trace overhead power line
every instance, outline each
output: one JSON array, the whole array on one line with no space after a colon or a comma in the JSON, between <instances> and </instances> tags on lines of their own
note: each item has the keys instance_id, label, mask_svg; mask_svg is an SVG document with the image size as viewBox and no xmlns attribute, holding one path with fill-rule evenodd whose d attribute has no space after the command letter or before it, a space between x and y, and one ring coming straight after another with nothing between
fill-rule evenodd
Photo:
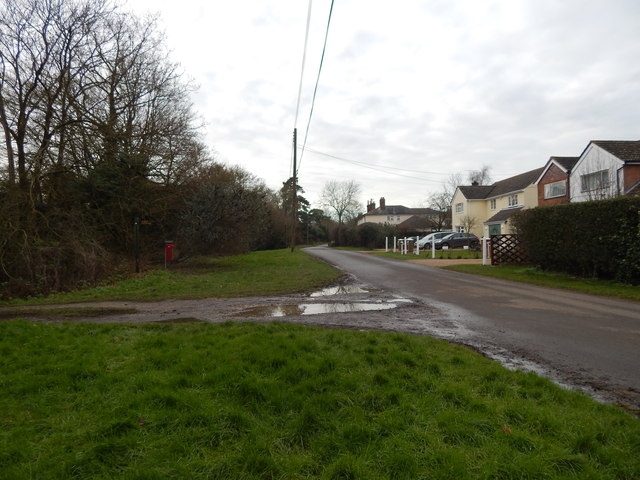
<instances>
[{"instance_id":1,"label":"overhead power line","mask_svg":"<svg viewBox=\"0 0 640 480\"><path fill-rule=\"evenodd\" d=\"M312 9L312 0L309 0L308 12L307 19L303 52L300 79L298 92L297 99L295 116L294 123L294 129L297 125L297 121L298 117L301 98L301 93L303 81L305 65L306 61L306 55L308 42L308 38L310 26L310 21Z\"/></svg>"},{"instance_id":2,"label":"overhead power line","mask_svg":"<svg viewBox=\"0 0 640 480\"><path fill-rule=\"evenodd\" d=\"M321 58L319 67L315 86L312 100L310 112L305 132L305 134L299 161L298 168L299 169L301 164L307 140L310 125L313 113L316 96L321 72L325 55L328 36L332 15L332 12L334 4L334 0L332 0L329 13L326 29L325 36Z\"/></svg>"},{"instance_id":3,"label":"overhead power line","mask_svg":"<svg viewBox=\"0 0 640 480\"><path fill-rule=\"evenodd\" d=\"M426 175L433 175L450 176L452 172L450 171L426 171L422 170L405 168L395 165L387 167L378 165L372 166L370 162L359 161L319 151L307 146L304 150L318 155L324 156L349 163L368 168L402 176L406 176L407 175L398 174L397 171L407 172L411 172ZM497 175L507 177L515 175L518 173L494 173ZM470 172L475 171L472 169L465 169L461 172ZM417 179L419 178L412 175L409 177ZM298 150L303 147L298 146Z\"/></svg>"},{"instance_id":4,"label":"overhead power line","mask_svg":"<svg viewBox=\"0 0 640 480\"><path fill-rule=\"evenodd\" d=\"M305 37L303 51L299 86L297 98L293 131L295 136L301 98L301 93L305 68L307 47L308 43L308 38L310 26L310 21L312 9L312 0L309 0L307 19L305 33ZM296 152L294 147L291 158L291 178L296 177L297 171L295 157Z\"/></svg>"}]
</instances>

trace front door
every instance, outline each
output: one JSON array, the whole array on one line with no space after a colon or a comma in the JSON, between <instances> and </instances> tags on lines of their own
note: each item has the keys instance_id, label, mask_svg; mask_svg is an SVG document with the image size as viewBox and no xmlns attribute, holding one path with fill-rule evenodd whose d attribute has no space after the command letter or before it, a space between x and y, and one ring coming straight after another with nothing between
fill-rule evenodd
<instances>
[{"instance_id":1,"label":"front door","mask_svg":"<svg viewBox=\"0 0 640 480\"><path fill-rule=\"evenodd\" d=\"M490 225L489 226L489 235L497 235L501 234L501 225L499 224L492 224Z\"/></svg>"}]
</instances>

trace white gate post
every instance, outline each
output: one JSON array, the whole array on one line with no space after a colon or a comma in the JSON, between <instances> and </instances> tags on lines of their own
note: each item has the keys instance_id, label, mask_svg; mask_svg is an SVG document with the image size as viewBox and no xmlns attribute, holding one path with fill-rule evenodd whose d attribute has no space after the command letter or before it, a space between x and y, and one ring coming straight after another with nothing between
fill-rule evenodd
<instances>
[{"instance_id":1,"label":"white gate post","mask_svg":"<svg viewBox=\"0 0 640 480\"><path fill-rule=\"evenodd\" d=\"M385 237L385 252L388 252L388 245L389 237Z\"/></svg>"},{"instance_id":2,"label":"white gate post","mask_svg":"<svg viewBox=\"0 0 640 480\"><path fill-rule=\"evenodd\" d=\"M396 253L397 245L397 238L395 235L393 238L393 253Z\"/></svg>"},{"instance_id":3,"label":"white gate post","mask_svg":"<svg viewBox=\"0 0 640 480\"><path fill-rule=\"evenodd\" d=\"M488 258L487 252L488 244L487 240L488 240L486 237L482 237L482 263L483 265L487 265L487 256Z\"/></svg>"}]
</instances>

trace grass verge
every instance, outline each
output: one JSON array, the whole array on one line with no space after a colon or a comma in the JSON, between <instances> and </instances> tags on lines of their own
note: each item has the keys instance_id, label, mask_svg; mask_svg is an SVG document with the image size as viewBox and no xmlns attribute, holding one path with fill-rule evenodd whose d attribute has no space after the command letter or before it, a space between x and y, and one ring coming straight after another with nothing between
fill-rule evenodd
<instances>
[{"instance_id":1,"label":"grass verge","mask_svg":"<svg viewBox=\"0 0 640 480\"><path fill-rule=\"evenodd\" d=\"M248 254L229 257L201 257L192 259L182 264L177 264L166 270L162 269L150 271L112 284L39 298L1 302L0 305L8 305L110 301L155 301L165 299L191 299L217 297L237 297L259 295L273 295L306 290L329 283L341 274L338 270L298 250L292 253L288 248L282 250L253 252Z\"/></svg>"},{"instance_id":2,"label":"grass verge","mask_svg":"<svg viewBox=\"0 0 640 480\"><path fill-rule=\"evenodd\" d=\"M340 331L284 324L71 324L43 324L14 321L0 324L0 478L16 480L32 478L159 479L167 478L248 479L341 479L436 478L447 479L532 478L559 479L578 478L623 479L640 478L640 422L619 409L599 404L581 394L563 390L537 375L512 372L464 348L429 338L382 332Z\"/></svg>"},{"instance_id":3,"label":"grass verge","mask_svg":"<svg viewBox=\"0 0 640 480\"><path fill-rule=\"evenodd\" d=\"M443 268L459 272L481 275L508 280L555 288L567 289L584 293L640 301L640 287L610 281L582 279L564 274L544 271L533 266L511 265L490 266L476 265L468 265L460 265L448 266Z\"/></svg>"},{"instance_id":4,"label":"grass verge","mask_svg":"<svg viewBox=\"0 0 640 480\"><path fill-rule=\"evenodd\" d=\"M471 250L456 249L454 250L436 250L435 259L482 259L482 252ZM393 251L386 252L378 250L367 252L375 255L390 258L395 258L405 260L430 259L432 258L432 254L431 250L426 250L428 251L421 250L420 255L416 255L412 252L410 252L406 255L404 255L399 252L391 252Z\"/></svg>"}]
</instances>

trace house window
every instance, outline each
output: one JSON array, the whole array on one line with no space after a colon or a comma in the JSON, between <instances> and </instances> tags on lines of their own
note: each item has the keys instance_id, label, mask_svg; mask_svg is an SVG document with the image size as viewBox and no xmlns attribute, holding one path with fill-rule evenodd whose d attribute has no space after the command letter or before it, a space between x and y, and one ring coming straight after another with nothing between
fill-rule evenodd
<instances>
[{"instance_id":1,"label":"house window","mask_svg":"<svg viewBox=\"0 0 640 480\"><path fill-rule=\"evenodd\" d=\"M566 195L566 181L562 180L550 183L544 185L544 198L546 199L564 196Z\"/></svg>"},{"instance_id":2,"label":"house window","mask_svg":"<svg viewBox=\"0 0 640 480\"><path fill-rule=\"evenodd\" d=\"M491 210L495 210L496 208L496 201L497 200L494 199L490 200L490 208Z\"/></svg>"},{"instance_id":3,"label":"house window","mask_svg":"<svg viewBox=\"0 0 640 480\"><path fill-rule=\"evenodd\" d=\"M395 217L393 216L387 216L387 221L389 222L393 222Z\"/></svg>"},{"instance_id":4,"label":"house window","mask_svg":"<svg viewBox=\"0 0 640 480\"><path fill-rule=\"evenodd\" d=\"M463 233L464 231L464 226L460 225L456 226L456 231L459 233Z\"/></svg>"},{"instance_id":5,"label":"house window","mask_svg":"<svg viewBox=\"0 0 640 480\"><path fill-rule=\"evenodd\" d=\"M586 192L608 188L609 184L609 174L608 170L604 170L584 175L581 175L581 192Z\"/></svg>"},{"instance_id":6,"label":"house window","mask_svg":"<svg viewBox=\"0 0 640 480\"><path fill-rule=\"evenodd\" d=\"M458 213L462 213L463 211L463 203L457 203L455 206L455 212Z\"/></svg>"},{"instance_id":7,"label":"house window","mask_svg":"<svg viewBox=\"0 0 640 480\"><path fill-rule=\"evenodd\" d=\"M516 194L512 194L514 195L509 195L508 200L508 206L510 207L517 206L518 204L518 195Z\"/></svg>"}]
</instances>

